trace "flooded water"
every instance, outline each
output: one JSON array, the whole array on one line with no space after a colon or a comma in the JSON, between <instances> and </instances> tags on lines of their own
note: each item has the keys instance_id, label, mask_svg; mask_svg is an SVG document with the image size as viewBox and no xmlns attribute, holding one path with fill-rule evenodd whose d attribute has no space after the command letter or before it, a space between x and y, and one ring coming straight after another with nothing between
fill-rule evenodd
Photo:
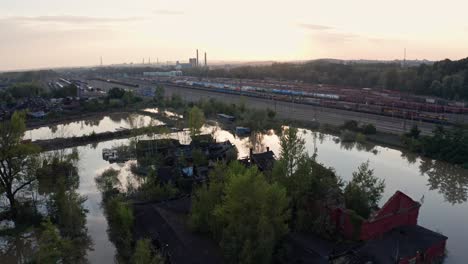
<instances>
[{"instance_id":1,"label":"flooded water","mask_svg":"<svg viewBox=\"0 0 468 264\"><path fill-rule=\"evenodd\" d=\"M399 189L416 200L424 202L419 215L419 224L427 228L440 232L449 237L448 242L448 257L445 263L454 264L465 263L468 258L468 251L465 243L468 239L468 229L464 228L468 220L468 171L446 163L425 159L412 155L407 155L398 150L379 146L340 143L335 136L317 133L309 130L301 130L300 134L305 139L307 151L311 154L317 152L319 162L335 168L337 173L346 181L351 180L352 172L356 170L359 164L368 160L376 175L380 178L385 179L386 187L381 203L383 203ZM121 170L120 180L125 184L131 175L130 168L131 161L121 164L110 164L102 159L102 148L109 148L128 143L128 139L109 141L87 146L77 147L80 155L79 168L80 182L78 191L88 198L85 205L89 212L87 216L87 225L93 244L94 251L89 251L87 256L90 263L110 263L114 258L116 248L109 240L106 232L108 225L101 206L101 195L96 186L95 178L110 167ZM205 126L202 130L206 133L212 133L217 141L229 140L238 147L239 157L247 156L251 147L256 151L264 151L268 147L279 156L279 137L273 133L242 138L237 137L227 131L211 126ZM187 132L170 134L170 137L178 139L183 143L187 144L190 140Z\"/></svg>"},{"instance_id":2,"label":"flooded water","mask_svg":"<svg viewBox=\"0 0 468 264\"><path fill-rule=\"evenodd\" d=\"M145 115L124 113L122 114L112 114L99 118L86 119L62 124L42 127L26 131L24 138L33 140L50 139L60 137L66 138L73 137L77 137L92 134L90 133L114 132L120 129L126 129L137 128L150 125L154 126L163 124L164 123Z\"/></svg>"},{"instance_id":3,"label":"flooded water","mask_svg":"<svg viewBox=\"0 0 468 264\"><path fill-rule=\"evenodd\" d=\"M80 185L78 191L81 194L86 196L87 200L84 205L89 211L87 215L87 224L88 232L93 242L93 251L89 251L87 257L90 263L110 263L114 258L116 251L115 246L109 240L107 232L108 224L101 205L102 200L102 196L97 187L94 179L106 170L110 168L121 170L119 177L120 181L125 184L127 180L127 175L131 174L130 169L130 164L134 161L130 161L122 164L110 164L102 159L102 148L111 148L123 144L128 144L128 139L116 140L100 143L95 146L88 145L88 146L79 147L78 151L80 155L80 160L78 165L80 178Z\"/></svg>"},{"instance_id":4,"label":"flooded water","mask_svg":"<svg viewBox=\"0 0 468 264\"><path fill-rule=\"evenodd\" d=\"M376 175L380 178L385 180L386 185L385 192L381 201L381 205L398 190L402 191L414 199L423 203L419 216L419 225L441 233L448 237L448 257L445 262L450 264L467 263L468 257L468 252L466 244L468 240L468 230L465 226L468 222L468 170L457 167L447 163L419 157L411 154L405 154L398 150L379 146L365 146L358 144L346 144L338 143L335 136L318 133L307 130L301 130L300 134L305 140L307 150L311 156L316 148L318 161L327 166L335 168L337 174L347 181L351 180L353 171L357 170L358 165L368 160ZM218 130L214 134L219 141L230 140L238 149L240 158L247 156L251 147L256 151L264 151L268 146L278 157L280 148L278 136L273 133L267 135L253 136L249 138L238 138L226 131Z\"/></svg>"},{"instance_id":5,"label":"flooded water","mask_svg":"<svg viewBox=\"0 0 468 264\"><path fill-rule=\"evenodd\" d=\"M174 112L166 110L165 110L161 113L168 117L174 119L182 119L183 117L183 115L178 114ZM150 113L156 114L160 113L160 112L159 108L147 108L142 111L144 111Z\"/></svg>"}]
</instances>

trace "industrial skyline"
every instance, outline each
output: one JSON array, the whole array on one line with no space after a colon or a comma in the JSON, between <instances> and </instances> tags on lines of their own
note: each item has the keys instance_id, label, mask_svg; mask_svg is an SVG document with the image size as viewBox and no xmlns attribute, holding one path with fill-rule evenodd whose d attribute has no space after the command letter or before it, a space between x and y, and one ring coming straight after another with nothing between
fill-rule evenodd
<instances>
[{"instance_id":1,"label":"industrial skyline","mask_svg":"<svg viewBox=\"0 0 468 264\"><path fill-rule=\"evenodd\" d=\"M195 2L186 0L170 1L135 0L131 2L110 0L69 2L50 0L39 1L24 0L2 2L0 13L0 34L5 40L0 45L0 70L6 70L96 65L97 58L102 56L106 65L140 61L144 57L158 57L160 62L179 60L191 56L194 47L203 47L210 52L210 61L288 61L317 59L321 58L389 60L402 59L402 50L407 47L407 60L422 59L435 60L464 58L468 53L468 26L464 12L468 7L468 2L459 0L437 1L405 1L401 0L382 2L363 0L357 3L349 1L297 0L285 2L274 2L263 0L251 1L243 0L221 4L213 0L202 0Z\"/></svg>"}]
</instances>

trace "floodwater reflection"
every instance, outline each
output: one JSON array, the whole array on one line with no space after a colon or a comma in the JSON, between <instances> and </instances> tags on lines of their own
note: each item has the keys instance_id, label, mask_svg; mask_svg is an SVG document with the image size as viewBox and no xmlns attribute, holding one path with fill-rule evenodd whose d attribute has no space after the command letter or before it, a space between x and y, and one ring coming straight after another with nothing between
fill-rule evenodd
<instances>
[{"instance_id":1,"label":"floodwater reflection","mask_svg":"<svg viewBox=\"0 0 468 264\"><path fill-rule=\"evenodd\" d=\"M84 136L92 133L113 132L122 129L132 129L150 125L153 126L161 125L164 123L145 115L122 113L115 113L117 114L112 114L99 118L92 118L48 126L46 126L26 131L24 139L38 140L58 138L59 137L64 138Z\"/></svg>"},{"instance_id":2,"label":"floodwater reflection","mask_svg":"<svg viewBox=\"0 0 468 264\"><path fill-rule=\"evenodd\" d=\"M438 190L444 197L446 201L452 204L458 204L467 202L468 190L468 174L465 170L453 165L444 162L423 158L421 161L419 166L421 174L424 174L428 176L428 185L431 190Z\"/></svg>"},{"instance_id":3,"label":"floodwater reflection","mask_svg":"<svg viewBox=\"0 0 468 264\"><path fill-rule=\"evenodd\" d=\"M317 160L326 166L335 168L336 172L345 180L350 180L352 173L359 164L368 160L376 175L386 181L386 189L381 201L385 201L397 190L401 190L417 200L425 196L425 202L420 212L419 221L421 225L440 232L449 237L448 246L449 255L445 263L463 263L468 257L465 244L468 239L468 230L463 227L468 221L468 205L467 201L468 185L468 171L459 167L449 164L419 157L415 155L376 145L355 143L351 144L344 144L334 136L302 129L299 134L305 141L305 146L311 156L317 153ZM114 168L120 171L119 178L123 185L134 185L131 170L132 161L121 164L110 164L102 159L102 149L130 143L130 138L97 143L93 145L77 147L81 158L78 165L79 171L79 187L77 191L88 198L83 204L88 211L86 218L86 226L93 243L94 251L88 250L87 257L90 263L109 263L115 256L115 247L109 240L107 233L108 225L101 205L102 197L96 185L95 178L108 168ZM232 133L215 126L205 125L202 130L205 133L211 133L218 142L228 140L238 148L238 158L247 156L251 147L256 152L265 151L267 147L279 157L280 151L280 139L277 133L270 131L265 134L253 134L249 137L237 137ZM186 130L182 132L155 136L155 138L164 137L169 137L180 140L182 144L187 144L191 141ZM47 193L47 188L42 189Z\"/></svg>"}]
</instances>

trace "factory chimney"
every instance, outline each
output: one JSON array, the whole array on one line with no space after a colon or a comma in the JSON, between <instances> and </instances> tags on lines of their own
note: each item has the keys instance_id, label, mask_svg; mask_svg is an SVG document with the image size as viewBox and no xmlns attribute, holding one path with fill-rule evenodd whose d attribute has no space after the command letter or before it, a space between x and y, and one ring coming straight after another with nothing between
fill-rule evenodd
<instances>
[{"instance_id":1,"label":"factory chimney","mask_svg":"<svg viewBox=\"0 0 468 264\"><path fill-rule=\"evenodd\" d=\"M207 64L207 54L205 51L204 56L204 65L206 68Z\"/></svg>"},{"instance_id":2,"label":"factory chimney","mask_svg":"<svg viewBox=\"0 0 468 264\"><path fill-rule=\"evenodd\" d=\"M196 51L196 66L199 66L199 59L198 48Z\"/></svg>"}]
</instances>

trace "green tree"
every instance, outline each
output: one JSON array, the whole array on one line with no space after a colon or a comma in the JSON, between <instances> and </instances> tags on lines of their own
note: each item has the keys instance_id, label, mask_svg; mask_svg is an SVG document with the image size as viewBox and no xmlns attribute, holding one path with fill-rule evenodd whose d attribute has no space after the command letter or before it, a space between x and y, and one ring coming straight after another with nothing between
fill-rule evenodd
<instances>
[{"instance_id":1,"label":"green tree","mask_svg":"<svg viewBox=\"0 0 468 264\"><path fill-rule=\"evenodd\" d=\"M140 239L142 240L138 240L136 246L135 251L132 258L132 262L135 264L164 264L165 262L162 256L154 250L149 239Z\"/></svg>"},{"instance_id":2,"label":"green tree","mask_svg":"<svg viewBox=\"0 0 468 264\"><path fill-rule=\"evenodd\" d=\"M263 175L254 167L248 168L237 162L233 162L227 167L219 163L210 175L210 183L199 187L195 192L190 219L190 225L197 231L208 232L221 244L226 260L233 263L271 263L274 249L278 242L288 231L288 222L290 215L288 208L289 201L284 187L276 183L268 183Z\"/></svg>"},{"instance_id":3,"label":"green tree","mask_svg":"<svg viewBox=\"0 0 468 264\"><path fill-rule=\"evenodd\" d=\"M22 142L24 134L26 129L24 113L15 112L12 116L10 121L6 121L0 124L0 193L5 193L10 205L10 210L13 218L17 219L17 206L16 195L22 190L31 185L36 179L36 172L39 167L38 158L39 148L32 144Z\"/></svg>"},{"instance_id":4,"label":"green tree","mask_svg":"<svg viewBox=\"0 0 468 264\"><path fill-rule=\"evenodd\" d=\"M291 130L281 137L281 154L278 160L273 167L272 178L276 181L285 186L288 194L291 199L292 221L292 228L301 231L313 231L317 233L323 233L326 222L321 220L320 223L313 225L321 216L321 212L320 208L316 208L316 201L320 201L321 204L327 204L327 199L334 200L341 195L341 178L337 177L333 170L317 163L314 156L309 156L306 152L304 146L304 140L297 136L297 131ZM288 172L288 164L294 164L294 171Z\"/></svg>"},{"instance_id":5,"label":"green tree","mask_svg":"<svg viewBox=\"0 0 468 264\"><path fill-rule=\"evenodd\" d=\"M204 184L195 190L192 201L192 208L189 220L189 224L192 229L198 232L205 233L211 233L215 238L219 239L219 226L218 219L214 218L213 215L214 209L221 203L220 197L224 196L224 190L225 182L231 173L237 171L243 171L242 165L237 162L233 162L229 167L229 171L227 166L221 163L216 164L213 170L209 174L209 184Z\"/></svg>"},{"instance_id":6,"label":"green tree","mask_svg":"<svg viewBox=\"0 0 468 264\"><path fill-rule=\"evenodd\" d=\"M59 232L57 228L53 225L49 218L41 224L41 233L39 237L38 244L38 250L35 256L35 262L40 263L63 263L64 257L68 252L66 251L71 248L69 241L61 237Z\"/></svg>"},{"instance_id":7,"label":"green tree","mask_svg":"<svg viewBox=\"0 0 468 264\"><path fill-rule=\"evenodd\" d=\"M135 101L135 97L133 93L134 92L126 91L122 97L123 98L121 98L124 105L128 105L134 102Z\"/></svg>"},{"instance_id":8,"label":"green tree","mask_svg":"<svg viewBox=\"0 0 468 264\"><path fill-rule=\"evenodd\" d=\"M113 99L122 99L126 92L124 89L116 87L114 87L108 91L108 98Z\"/></svg>"},{"instance_id":9,"label":"green tree","mask_svg":"<svg viewBox=\"0 0 468 264\"><path fill-rule=\"evenodd\" d=\"M118 254L118 259L126 261L131 258L132 252L133 231L134 219L133 209L130 204L126 201L122 195L116 195L108 198L105 202L105 211L107 215L107 219L109 224L109 234L111 241L113 241L117 248Z\"/></svg>"},{"instance_id":10,"label":"green tree","mask_svg":"<svg viewBox=\"0 0 468 264\"><path fill-rule=\"evenodd\" d=\"M9 88L8 91L13 97L17 99L21 98L32 97L41 95L44 91L42 87L35 83L18 83Z\"/></svg>"},{"instance_id":11,"label":"green tree","mask_svg":"<svg viewBox=\"0 0 468 264\"><path fill-rule=\"evenodd\" d=\"M344 192L346 207L355 211L363 217L367 218L370 214L373 208L377 207L385 188L385 180L379 180L374 174L374 170L369 168L369 161L363 163L358 167L358 171L354 172L352 179L346 186Z\"/></svg>"},{"instance_id":12,"label":"green tree","mask_svg":"<svg viewBox=\"0 0 468 264\"><path fill-rule=\"evenodd\" d=\"M408 134L406 135L409 137L416 139L418 139L420 135L421 131L420 130L416 124L414 124L411 128Z\"/></svg>"},{"instance_id":13,"label":"green tree","mask_svg":"<svg viewBox=\"0 0 468 264\"><path fill-rule=\"evenodd\" d=\"M304 157L305 153L305 140L299 137L297 128L290 127L285 129L282 134L280 141L281 153L280 151L281 160L283 160L286 168L286 176L288 177L292 176L297 167L297 165L302 158Z\"/></svg>"},{"instance_id":14,"label":"green tree","mask_svg":"<svg viewBox=\"0 0 468 264\"><path fill-rule=\"evenodd\" d=\"M365 135L369 135L376 134L377 132L377 131L376 127L372 124L367 124L362 127L362 131Z\"/></svg>"},{"instance_id":15,"label":"green tree","mask_svg":"<svg viewBox=\"0 0 468 264\"><path fill-rule=\"evenodd\" d=\"M193 150L192 153L193 162L195 166L200 166L207 165L208 163L207 155L201 150L201 149L197 148Z\"/></svg>"},{"instance_id":16,"label":"green tree","mask_svg":"<svg viewBox=\"0 0 468 264\"><path fill-rule=\"evenodd\" d=\"M198 107L195 106L190 109L189 114L189 127L191 136L196 136L200 134L201 132L201 128L205 122L205 117L203 111L198 108Z\"/></svg>"},{"instance_id":17,"label":"green tree","mask_svg":"<svg viewBox=\"0 0 468 264\"><path fill-rule=\"evenodd\" d=\"M159 104L163 102L164 100L165 94L165 90L164 86L160 85L158 85L155 89L155 93L154 100Z\"/></svg>"},{"instance_id":18,"label":"green tree","mask_svg":"<svg viewBox=\"0 0 468 264\"><path fill-rule=\"evenodd\" d=\"M271 263L274 249L278 242L288 231L288 226L287 222L289 218L288 203L289 203L285 188L276 183L269 184L261 173L255 168L251 168L230 178L226 185L225 192L225 196L221 205L216 208L213 215L221 220L223 226L222 233L221 245L228 260L233 263Z\"/></svg>"}]
</instances>

